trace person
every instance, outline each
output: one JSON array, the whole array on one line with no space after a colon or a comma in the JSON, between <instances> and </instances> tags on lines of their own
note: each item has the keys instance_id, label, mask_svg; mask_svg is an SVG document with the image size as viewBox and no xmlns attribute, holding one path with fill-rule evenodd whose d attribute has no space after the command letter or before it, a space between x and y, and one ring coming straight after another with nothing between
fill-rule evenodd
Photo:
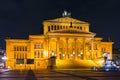
<instances>
[{"instance_id":1,"label":"person","mask_svg":"<svg viewBox=\"0 0 120 80\"><path fill-rule=\"evenodd\" d=\"M110 52L108 52L107 56L107 60L110 60Z\"/></svg>"}]
</instances>

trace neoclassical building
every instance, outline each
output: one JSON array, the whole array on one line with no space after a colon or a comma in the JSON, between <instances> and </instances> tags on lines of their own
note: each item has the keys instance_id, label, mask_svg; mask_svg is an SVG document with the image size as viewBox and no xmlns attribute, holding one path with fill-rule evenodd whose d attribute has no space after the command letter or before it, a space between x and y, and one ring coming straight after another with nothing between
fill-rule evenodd
<instances>
[{"instance_id":1,"label":"neoclassical building","mask_svg":"<svg viewBox=\"0 0 120 80\"><path fill-rule=\"evenodd\" d=\"M15 39L7 38L6 41L6 55L8 59L6 61L6 67L14 69L47 69L49 66L54 65L59 69L60 68L72 68L89 67L93 66L98 64L98 63L94 61L101 60L102 60L102 53L105 52L110 52L111 56L112 54L112 46L113 42L107 41L109 42L103 42L101 37L95 37L96 35L96 33L90 32L89 28L89 24L90 23L86 22L72 18L67 12L63 12L63 17L50 20L44 20L43 23L43 29L44 33L41 35L29 35L29 39ZM55 57L53 61L52 61L51 57ZM111 58L112 60L112 55Z\"/></svg>"}]
</instances>

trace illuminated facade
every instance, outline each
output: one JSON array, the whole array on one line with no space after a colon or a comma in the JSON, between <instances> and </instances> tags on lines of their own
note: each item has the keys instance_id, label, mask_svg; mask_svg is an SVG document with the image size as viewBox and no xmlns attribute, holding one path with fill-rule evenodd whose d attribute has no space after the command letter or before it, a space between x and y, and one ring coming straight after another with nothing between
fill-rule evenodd
<instances>
[{"instance_id":1,"label":"illuminated facade","mask_svg":"<svg viewBox=\"0 0 120 80\"><path fill-rule=\"evenodd\" d=\"M47 20L43 21L44 32L43 35L29 35L29 39L28 40L20 39L6 39L6 55L8 58L6 62L6 67L8 67L14 69L47 69L50 64L51 64L50 61L49 62L51 56L56 56L56 68L65 68L78 67L82 66L83 67L96 65L94 61L101 58L103 52L108 52L108 50L111 54L112 56L112 46L113 42L102 42L102 38L98 37L95 37L96 34L89 31L89 23L75 19L67 15L67 13L65 13L63 17L51 20Z\"/></svg>"}]
</instances>

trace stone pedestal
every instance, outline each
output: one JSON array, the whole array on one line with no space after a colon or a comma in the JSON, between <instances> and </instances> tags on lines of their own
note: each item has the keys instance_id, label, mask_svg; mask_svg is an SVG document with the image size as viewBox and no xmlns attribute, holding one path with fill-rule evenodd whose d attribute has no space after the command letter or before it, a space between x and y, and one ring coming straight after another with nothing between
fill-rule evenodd
<instances>
[{"instance_id":1,"label":"stone pedestal","mask_svg":"<svg viewBox=\"0 0 120 80\"><path fill-rule=\"evenodd\" d=\"M56 56L53 56L49 58L48 61L48 69L55 69L56 67Z\"/></svg>"}]
</instances>

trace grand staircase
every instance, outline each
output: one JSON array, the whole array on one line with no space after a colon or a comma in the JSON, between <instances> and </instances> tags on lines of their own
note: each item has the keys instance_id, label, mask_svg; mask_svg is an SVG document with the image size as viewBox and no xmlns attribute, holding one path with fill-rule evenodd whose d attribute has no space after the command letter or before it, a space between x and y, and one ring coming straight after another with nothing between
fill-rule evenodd
<instances>
[{"instance_id":1,"label":"grand staircase","mask_svg":"<svg viewBox=\"0 0 120 80\"><path fill-rule=\"evenodd\" d=\"M100 66L97 64L98 63L92 60L75 60L69 59L67 60L56 60L56 68L59 69L89 69L94 66Z\"/></svg>"}]
</instances>

